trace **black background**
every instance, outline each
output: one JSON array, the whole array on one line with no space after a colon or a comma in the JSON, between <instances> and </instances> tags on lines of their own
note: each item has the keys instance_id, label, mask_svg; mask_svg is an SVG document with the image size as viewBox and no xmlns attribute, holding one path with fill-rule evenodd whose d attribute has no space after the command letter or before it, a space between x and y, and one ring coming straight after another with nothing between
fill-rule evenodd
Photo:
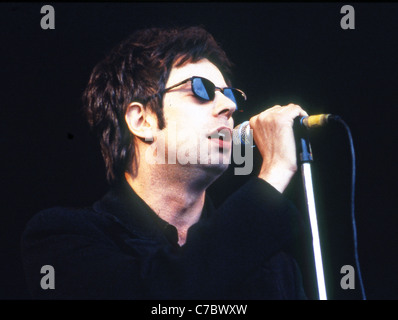
<instances>
[{"instance_id":1,"label":"black background","mask_svg":"<svg viewBox=\"0 0 398 320\"><path fill-rule=\"evenodd\" d=\"M88 205L100 197L108 190L98 143L89 130L81 111L81 95L93 67L110 49L136 29L154 26L202 25L212 33L235 63L235 86L243 89L249 97L247 109L240 116L242 120L276 104L298 103L310 114L331 113L340 115L351 128L357 157L356 212L359 253L363 278L368 299L398 299L398 264L396 192L396 133L398 90L398 4L392 3L222 3L28 3L0 4L1 64L1 191L0 250L0 299L29 299L24 280L19 248L21 232L29 218L42 209L58 205L73 206ZM342 126L332 123L326 127L310 131L310 137L314 158L312 170L329 299L361 299L358 280L354 290L344 290L340 288L341 266L349 264L355 267L350 212L350 188L351 158L347 136ZM309 298L316 299L310 242L308 236L296 245L297 258L302 268L305 285ZM208 190L219 203L247 178L234 176L230 170ZM285 193L303 212L303 218L307 220L299 171ZM55 10L55 30L44 30L40 28L41 6L51 4ZM351 4L355 10L355 30L343 30L340 26L341 6Z\"/></svg>"}]
</instances>

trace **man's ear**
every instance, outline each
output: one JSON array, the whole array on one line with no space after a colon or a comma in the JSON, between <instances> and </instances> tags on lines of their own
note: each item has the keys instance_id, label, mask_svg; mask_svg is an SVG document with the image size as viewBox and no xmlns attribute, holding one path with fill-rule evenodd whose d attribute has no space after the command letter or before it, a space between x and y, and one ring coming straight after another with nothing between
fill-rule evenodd
<instances>
[{"instance_id":1,"label":"man's ear","mask_svg":"<svg viewBox=\"0 0 398 320\"><path fill-rule=\"evenodd\" d=\"M142 103L137 102L133 102L128 105L125 115L125 120L129 128L130 132L146 141L153 141L154 133L157 128L157 118L155 114L148 109L145 109Z\"/></svg>"}]
</instances>

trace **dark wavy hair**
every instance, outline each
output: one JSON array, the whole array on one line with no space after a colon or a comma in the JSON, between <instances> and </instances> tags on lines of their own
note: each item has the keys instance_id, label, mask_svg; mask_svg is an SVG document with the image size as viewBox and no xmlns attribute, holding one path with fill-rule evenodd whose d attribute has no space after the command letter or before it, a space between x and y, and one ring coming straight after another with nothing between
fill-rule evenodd
<instances>
[{"instance_id":1,"label":"dark wavy hair","mask_svg":"<svg viewBox=\"0 0 398 320\"><path fill-rule=\"evenodd\" d=\"M217 43L211 34L201 27L181 27L167 29L153 28L137 31L118 45L100 62L95 66L83 95L83 107L90 126L96 133L100 141L101 152L105 162L107 180L111 183L122 177L125 171L130 171L131 165L134 158L134 139L125 121L125 113L128 105L134 101L143 102L145 108L148 108L157 115L159 129L163 129L165 124L161 99L152 99L148 101L149 97L164 89L172 67L180 67L187 63L193 63L206 58L217 66L224 75L226 82L230 85L230 71L231 63L225 53Z\"/></svg>"}]
</instances>

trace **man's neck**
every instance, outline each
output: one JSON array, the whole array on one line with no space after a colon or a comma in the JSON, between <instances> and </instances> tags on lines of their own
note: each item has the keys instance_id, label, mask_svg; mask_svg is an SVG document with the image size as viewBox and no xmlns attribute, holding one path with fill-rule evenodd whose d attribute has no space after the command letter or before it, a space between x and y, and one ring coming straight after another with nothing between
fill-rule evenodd
<instances>
[{"instance_id":1,"label":"man's neck","mask_svg":"<svg viewBox=\"0 0 398 320\"><path fill-rule=\"evenodd\" d=\"M128 173L125 174L126 180L133 189L152 209L161 218L176 227L178 232L178 241L179 245L183 245L186 240L188 229L199 220L204 205L206 185L202 185L199 183L194 184L191 179L187 179L182 176L176 175L165 168L162 168L163 173L158 170L146 170L141 168L133 177Z\"/></svg>"}]
</instances>

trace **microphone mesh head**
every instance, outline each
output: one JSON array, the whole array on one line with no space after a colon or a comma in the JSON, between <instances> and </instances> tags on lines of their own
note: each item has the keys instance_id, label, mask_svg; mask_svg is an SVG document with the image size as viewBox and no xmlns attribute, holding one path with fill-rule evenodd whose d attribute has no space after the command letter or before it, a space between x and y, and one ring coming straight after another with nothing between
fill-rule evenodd
<instances>
[{"instance_id":1,"label":"microphone mesh head","mask_svg":"<svg viewBox=\"0 0 398 320\"><path fill-rule=\"evenodd\" d=\"M242 144L247 145L245 144L250 144L251 142L248 135L250 133L249 128L249 121L246 121L236 126L233 131L233 143L236 144Z\"/></svg>"}]
</instances>

